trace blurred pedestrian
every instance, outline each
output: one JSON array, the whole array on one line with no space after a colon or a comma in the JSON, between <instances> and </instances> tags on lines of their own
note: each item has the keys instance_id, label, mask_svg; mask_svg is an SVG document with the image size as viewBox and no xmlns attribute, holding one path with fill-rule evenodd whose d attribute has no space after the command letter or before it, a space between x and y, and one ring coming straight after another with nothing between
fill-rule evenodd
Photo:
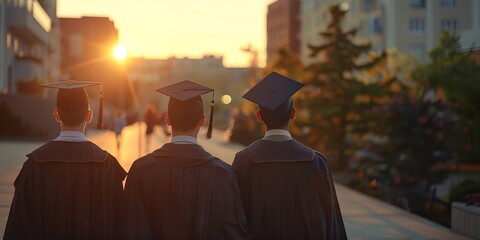
<instances>
[{"instance_id":1,"label":"blurred pedestrian","mask_svg":"<svg viewBox=\"0 0 480 240\"><path fill-rule=\"evenodd\" d=\"M257 113L258 120L266 125L267 131L264 138L258 140L236 154L233 164L234 171L237 178L249 229L255 239L346 239L346 233L333 182L328 160L324 155L301 144L292 138L288 130L290 121L296 117L291 96L304 85L274 72L266 77L246 93L243 97L259 105Z\"/></svg>"},{"instance_id":2,"label":"blurred pedestrian","mask_svg":"<svg viewBox=\"0 0 480 240\"><path fill-rule=\"evenodd\" d=\"M127 124L126 117L124 112L120 110L117 110L114 120L114 129L116 136L117 149L119 152L122 140L121 134L123 129Z\"/></svg>"},{"instance_id":3,"label":"blurred pedestrian","mask_svg":"<svg viewBox=\"0 0 480 240\"><path fill-rule=\"evenodd\" d=\"M197 135L205 120L201 95L214 90L188 81L184 81L156 90L170 97L166 119L172 130L172 137L171 142L135 161L130 170L125 189L126 199L126 239L248 239L249 235L246 230L246 223L238 189L231 166L207 152L197 141ZM207 137L211 136L212 124L208 125ZM213 115L209 115L211 124Z\"/></svg>"},{"instance_id":4,"label":"blurred pedestrian","mask_svg":"<svg viewBox=\"0 0 480 240\"><path fill-rule=\"evenodd\" d=\"M44 85L46 87L59 89L57 96L57 103L54 113L54 117L61 127L60 135L54 140L50 141L27 155L27 159L14 183L15 191L4 235L4 240L15 239L118 239L117 222L123 194L122 182L126 175L124 170L113 156L84 137L85 126L92 120L93 112L90 108L87 93L83 87L99 85L98 83L70 81Z\"/></svg>"},{"instance_id":5,"label":"blurred pedestrian","mask_svg":"<svg viewBox=\"0 0 480 240\"><path fill-rule=\"evenodd\" d=\"M153 104L149 104L146 108L146 110L144 116L144 121L146 125L146 129L145 133L146 139L146 151L149 152L151 139L151 136L154 132L154 128L157 122L156 116L156 109L154 105Z\"/></svg>"}]
</instances>

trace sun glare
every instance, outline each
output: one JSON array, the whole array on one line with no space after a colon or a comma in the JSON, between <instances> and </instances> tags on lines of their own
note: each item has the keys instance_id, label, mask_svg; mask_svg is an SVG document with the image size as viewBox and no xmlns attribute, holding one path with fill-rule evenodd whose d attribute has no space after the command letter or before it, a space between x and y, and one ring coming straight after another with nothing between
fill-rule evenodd
<instances>
[{"instance_id":1,"label":"sun glare","mask_svg":"<svg viewBox=\"0 0 480 240\"><path fill-rule=\"evenodd\" d=\"M127 54L127 50L125 46L121 45L117 45L114 49L113 51L113 55L116 59L120 60L124 60L126 58Z\"/></svg>"}]
</instances>

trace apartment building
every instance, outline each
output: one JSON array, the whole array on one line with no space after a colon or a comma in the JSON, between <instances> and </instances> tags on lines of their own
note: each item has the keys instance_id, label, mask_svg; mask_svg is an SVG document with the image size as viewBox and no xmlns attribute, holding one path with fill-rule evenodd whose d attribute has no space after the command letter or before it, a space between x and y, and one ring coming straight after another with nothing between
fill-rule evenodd
<instances>
[{"instance_id":1,"label":"apartment building","mask_svg":"<svg viewBox=\"0 0 480 240\"><path fill-rule=\"evenodd\" d=\"M396 47L400 51L416 55L422 60L427 60L427 52L438 44L438 38L445 29L458 34L462 39L462 33L466 31L472 31L475 26L473 20L473 15L479 15L480 11L474 11L474 5L479 1L467 0L412 0L408 1L391 1L386 4L386 8L385 21L386 25L385 30L385 47L390 48ZM477 44L480 44L480 39L477 39ZM467 38L462 40L468 42ZM469 40L473 43L475 39Z\"/></svg>"},{"instance_id":2,"label":"apartment building","mask_svg":"<svg viewBox=\"0 0 480 240\"><path fill-rule=\"evenodd\" d=\"M6 81L4 81L4 77L5 79L6 77L5 71L6 72L5 66L6 66L5 62L6 58L4 57L5 55L6 45L5 40L6 42L6 34L5 32L6 24L3 24L6 22L5 18L5 0L0 0L0 95L5 90L9 88L6 85Z\"/></svg>"},{"instance_id":3,"label":"apartment building","mask_svg":"<svg viewBox=\"0 0 480 240\"><path fill-rule=\"evenodd\" d=\"M277 52L279 47L286 47L289 51L300 54L300 0L279 0L274 2L268 6L267 19L267 63L271 60Z\"/></svg>"},{"instance_id":4,"label":"apartment building","mask_svg":"<svg viewBox=\"0 0 480 240\"><path fill-rule=\"evenodd\" d=\"M480 44L479 32L480 28L480 1L470 0L408 0L403 1L389 0L350 0L346 1L332 0L302 0L301 11L301 57L306 62L310 62L308 44L320 44L322 40L318 33L325 30L329 21L328 8L331 4L341 4L348 11L344 24L345 29L357 27L358 31L355 39L357 43L371 42L373 51L381 51L387 48L395 48L400 52L416 56L422 61L427 60L429 50L437 45L439 36L446 29L460 35L462 46L466 48Z\"/></svg>"},{"instance_id":5,"label":"apartment building","mask_svg":"<svg viewBox=\"0 0 480 240\"><path fill-rule=\"evenodd\" d=\"M17 84L21 81L32 81L49 82L59 77L59 64L60 60L59 43L59 33L56 14L56 0L1 0L0 9L0 92L4 94L13 94L17 93Z\"/></svg>"}]
</instances>

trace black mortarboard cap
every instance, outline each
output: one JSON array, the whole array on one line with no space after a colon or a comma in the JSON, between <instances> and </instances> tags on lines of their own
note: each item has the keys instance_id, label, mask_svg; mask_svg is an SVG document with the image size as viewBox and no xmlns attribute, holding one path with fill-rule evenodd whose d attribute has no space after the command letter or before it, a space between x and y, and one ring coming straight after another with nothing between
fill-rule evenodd
<instances>
[{"instance_id":1,"label":"black mortarboard cap","mask_svg":"<svg viewBox=\"0 0 480 240\"><path fill-rule=\"evenodd\" d=\"M286 101L301 88L305 85L296 81L292 79L282 75L276 72L272 72L269 74L246 93L242 97L270 110L274 110L284 103Z\"/></svg>"},{"instance_id":2,"label":"black mortarboard cap","mask_svg":"<svg viewBox=\"0 0 480 240\"><path fill-rule=\"evenodd\" d=\"M103 125L103 95L102 86L100 82L90 82L67 80L69 81L64 81L46 84L41 86L41 87L58 89L57 98L57 103L56 105L58 110L68 113L74 113L83 109L88 108L89 104L88 95L84 87L99 86L101 90L100 93L99 108L97 128L101 129Z\"/></svg>"},{"instance_id":3,"label":"black mortarboard cap","mask_svg":"<svg viewBox=\"0 0 480 240\"><path fill-rule=\"evenodd\" d=\"M201 98L201 95L215 91L212 89L207 87L193 82L188 80L180 82L160 88L155 91L157 91L168 96L172 99L177 100L181 102L186 102L194 98ZM211 138L213 125L214 103L214 92L213 94L211 104L210 116L208 128L206 136L209 140Z\"/></svg>"}]
</instances>

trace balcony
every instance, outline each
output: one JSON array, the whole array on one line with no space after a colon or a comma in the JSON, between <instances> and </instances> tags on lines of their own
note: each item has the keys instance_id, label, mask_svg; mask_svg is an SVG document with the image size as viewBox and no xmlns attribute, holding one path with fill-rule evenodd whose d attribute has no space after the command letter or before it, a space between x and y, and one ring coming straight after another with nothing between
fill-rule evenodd
<instances>
[{"instance_id":1,"label":"balcony","mask_svg":"<svg viewBox=\"0 0 480 240\"><path fill-rule=\"evenodd\" d=\"M41 43L45 44L49 42L49 33L51 29L51 19L40 4L35 0L17 0L12 3L7 5L7 25L11 31L22 38L26 41L33 43Z\"/></svg>"},{"instance_id":2,"label":"balcony","mask_svg":"<svg viewBox=\"0 0 480 240\"><path fill-rule=\"evenodd\" d=\"M12 78L14 83L21 80L26 81L37 79L38 80L43 80L43 73L42 60L35 57L26 55L22 56L17 55L13 64Z\"/></svg>"}]
</instances>

